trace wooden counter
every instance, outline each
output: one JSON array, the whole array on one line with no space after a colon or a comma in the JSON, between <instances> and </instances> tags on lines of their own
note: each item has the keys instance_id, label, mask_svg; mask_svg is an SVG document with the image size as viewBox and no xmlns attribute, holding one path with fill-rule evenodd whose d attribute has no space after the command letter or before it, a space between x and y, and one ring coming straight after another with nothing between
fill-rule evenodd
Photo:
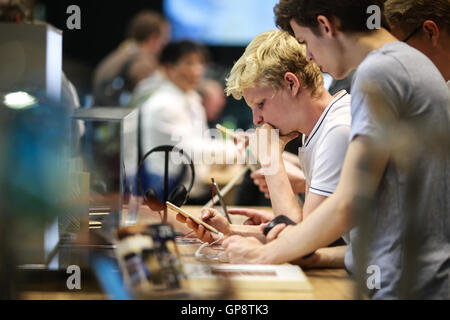
<instances>
[{"instance_id":1,"label":"wooden counter","mask_svg":"<svg viewBox=\"0 0 450 320\"><path fill-rule=\"evenodd\" d=\"M265 290L254 290L244 289L233 292L232 299L265 300L336 300L351 299L354 297L353 290L354 290L353 283L344 269L312 269L310 270L303 270L307 277L312 287L312 291L289 291L271 290L270 287ZM21 296L26 299L108 299L105 295L100 293L72 292L26 292ZM196 263L193 253L199 244L185 245L178 246L181 256L182 263ZM155 223L160 222L159 215L151 211L146 207L142 207L139 214L138 223ZM187 233L190 231L185 225L176 221L175 214L169 213L168 218L168 222L172 224L177 232ZM183 208L193 214L199 215L201 207L185 206ZM232 215L233 223L242 223L246 218ZM271 211L271 208L259 208L264 210Z\"/></svg>"}]
</instances>

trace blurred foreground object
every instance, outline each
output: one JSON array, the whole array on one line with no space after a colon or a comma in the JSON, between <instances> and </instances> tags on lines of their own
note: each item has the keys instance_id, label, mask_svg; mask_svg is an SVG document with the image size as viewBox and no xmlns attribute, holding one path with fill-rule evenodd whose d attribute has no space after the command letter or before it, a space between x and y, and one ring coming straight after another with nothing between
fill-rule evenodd
<instances>
[{"instance_id":1,"label":"blurred foreground object","mask_svg":"<svg viewBox=\"0 0 450 320\"><path fill-rule=\"evenodd\" d=\"M60 102L61 95L62 63L62 32L48 25L14 24L0 24L0 151L1 157L0 166L0 298L18 298L18 265L44 268L49 263L48 258L59 243L60 237L58 218L70 211L69 173L67 160L70 130L68 111ZM51 267L58 268L57 258Z\"/></svg>"},{"instance_id":2,"label":"blurred foreground object","mask_svg":"<svg viewBox=\"0 0 450 320\"><path fill-rule=\"evenodd\" d=\"M82 171L89 172L90 176L90 192L89 207L91 215L91 224L96 222L98 228L111 235L120 225L122 221L122 209L132 191L137 189L136 177L138 161L137 136L138 110L121 108L103 108L77 109L72 117L73 121L82 121L86 128L86 133L80 142L81 150L72 150L72 157L82 159Z\"/></svg>"}]
</instances>

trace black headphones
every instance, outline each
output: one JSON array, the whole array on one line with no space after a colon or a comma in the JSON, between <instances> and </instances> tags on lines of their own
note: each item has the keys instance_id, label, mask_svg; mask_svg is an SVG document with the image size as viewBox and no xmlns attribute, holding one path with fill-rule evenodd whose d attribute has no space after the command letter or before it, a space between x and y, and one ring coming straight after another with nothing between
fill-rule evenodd
<instances>
[{"instance_id":1,"label":"black headphones","mask_svg":"<svg viewBox=\"0 0 450 320\"><path fill-rule=\"evenodd\" d=\"M140 191L147 205L154 211L160 211L165 209L166 200L180 207L188 200L189 193L194 185L195 175L194 165L191 159L183 150L171 145L162 145L154 148L147 152L141 159L138 170L138 183ZM162 202L154 188L149 188L144 192L140 175L141 169L145 160L150 154L156 152L165 152L165 162L164 185L164 200ZM181 185L176 186L174 190L168 196L168 175L169 153L173 151L176 151L182 155L188 160L191 170L192 177L188 189L186 190L185 186Z\"/></svg>"}]
</instances>

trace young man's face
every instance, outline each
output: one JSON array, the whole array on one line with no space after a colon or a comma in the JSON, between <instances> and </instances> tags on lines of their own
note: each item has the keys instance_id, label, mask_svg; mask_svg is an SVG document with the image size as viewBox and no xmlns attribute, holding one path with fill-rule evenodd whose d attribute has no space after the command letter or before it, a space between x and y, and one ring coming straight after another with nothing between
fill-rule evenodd
<instances>
[{"instance_id":1,"label":"young man's face","mask_svg":"<svg viewBox=\"0 0 450 320\"><path fill-rule=\"evenodd\" d=\"M205 68L205 64L204 59L202 55L198 53L191 53L182 57L173 65L168 68L168 75L171 80L179 87L184 91L189 91L197 88L203 76Z\"/></svg>"},{"instance_id":2,"label":"young man's face","mask_svg":"<svg viewBox=\"0 0 450 320\"><path fill-rule=\"evenodd\" d=\"M335 79L342 79L347 75L349 71L345 70L344 64L339 62L339 57L340 49L337 42L323 36L318 36L312 32L310 28L299 26L292 18L290 25L298 42L307 46L307 59L311 61L315 61L320 68L321 71L328 73Z\"/></svg>"},{"instance_id":3,"label":"young man's face","mask_svg":"<svg viewBox=\"0 0 450 320\"><path fill-rule=\"evenodd\" d=\"M166 46L170 39L171 31L171 26L169 23L165 23L161 28L161 33L156 37L154 46L155 54L159 55L164 47Z\"/></svg>"},{"instance_id":4,"label":"young man's face","mask_svg":"<svg viewBox=\"0 0 450 320\"><path fill-rule=\"evenodd\" d=\"M285 135L297 130L294 125L292 113L290 109L294 105L290 97L287 89L279 89L274 96L272 87L266 85L264 86L257 86L244 90L243 93L244 98L247 104L251 109L253 114L253 121L255 125L260 125L267 123L280 130L280 135Z\"/></svg>"}]
</instances>

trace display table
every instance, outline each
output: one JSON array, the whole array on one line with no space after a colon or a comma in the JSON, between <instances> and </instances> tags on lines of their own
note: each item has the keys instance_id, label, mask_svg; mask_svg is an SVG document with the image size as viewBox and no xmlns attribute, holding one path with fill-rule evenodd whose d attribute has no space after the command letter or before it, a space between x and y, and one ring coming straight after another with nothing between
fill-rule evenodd
<instances>
[{"instance_id":1,"label":"display table","mask_svg":"<svg viewBox=\"0 0 450 320\"><path fill-rule=\"evenodd\" d=\"M312 290L298 291L290 291L274 289L269 286L265 290L257 289L245 289L233 290L229 299L262 300L331 300L352 299L354 296L354 289L353 282L344 269L311 269L309 270L303 270L311 286ZM108 296L99 292L68 291L64 292L37 292L25 292L21 295L23 299L107 299ZM192 244L177 245L182 263L201 263L195 259L194 254L199 245L197 242ZM158 214L150 211L147 207L142 206L139 212L138 224L157 223L161 222ZM168 217L168 223L172 224L176 231L185 234L191 231L182 223L176 221L175 214L169 212ZM183 206L183 208L190 213L196 215L200 214L201 207L195 206ZM241 223L247 218L240 216L232 216L233 223ZM264 207L259 209L271 211L271 208ZM214 295L214 290L210 293Z\"/></svg>"}]
</instances>

